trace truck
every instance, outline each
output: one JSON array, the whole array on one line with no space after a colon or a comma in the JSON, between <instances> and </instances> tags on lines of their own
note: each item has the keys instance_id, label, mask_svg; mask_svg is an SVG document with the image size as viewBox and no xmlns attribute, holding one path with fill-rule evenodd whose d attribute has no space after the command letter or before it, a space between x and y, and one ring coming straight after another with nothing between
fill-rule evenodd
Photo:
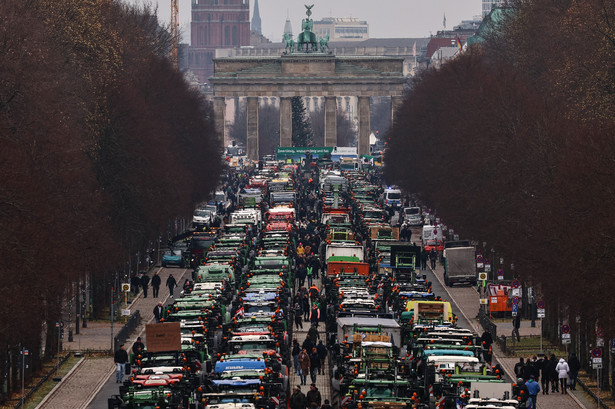
<instances>
[{"instance_id":1,"label":"truck","mask_svg":"<svg viewBox=\"0 0 615 409\"><path fill-rule=\"evenodd\" d=\"M422 229L422 239L423 247L426 245L428 241L433 240L437 240L442 241L443 239L442 228L439 226L429 225L425 225Z\"/></svg>"},{"instance_id":2,"label":"truck","mask_svg":"<svg viewBox=\"0 0 615 409\"><path fill-rule=\"evenodd\" d=\"M328 262L329 258L333 256L357 257L359 262L364 262L364 250L362 245L352 243L338 242L334 242L327 245L324 260L326 262Z\"/></svg>"},{"instance_id":3,"label":"truck","mask_svg":"<svg viewBox=\"0 0 615 409\"><path fill-rule=\"evenodd\" d=\"M446 248L443 255L444 259L444 281L447 286L452 286L455 284L461 284L476 285L477 280L476 261L476 252L474 247L455 247L455 248Z\"/></svg>"}]
</instances>

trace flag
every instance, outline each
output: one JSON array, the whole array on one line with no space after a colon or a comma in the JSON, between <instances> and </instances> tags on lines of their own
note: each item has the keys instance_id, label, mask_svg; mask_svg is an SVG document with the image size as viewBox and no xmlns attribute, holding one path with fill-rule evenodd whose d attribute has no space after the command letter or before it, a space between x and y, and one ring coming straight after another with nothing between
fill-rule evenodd
<instances>
[{"instance_id":1,"label":"flag","mask_svg":"<svg viewBox=\"0 0 615 409\"><path fill-rule=\"evenodd\" d=\"M413 57L416 57L416 42L414 42L413 49Z\"/></svg>"},{"instance_id":2,"label":"flag","mask_svg":"<svg viewBox=\"0 0 615 409\"><path fill-rule=\"evenodd\" d=\"M462 51L462 44L460 39L457 35L456 40L456 44L460 52Z\"/></svg>"},{"instance_id":3,"label":"flag","mask_svg":"<svg viewBox=\"0 0 615 409\"><path fill-rule=\"evenodd\" d=\"M443 19L443 28L446 29L446 17L444 12Z\"/></svg>"},{"instance_id":4,"label":"flag","mask_svg":"<svg viewBox=\"0 0 615 409\"><path fill-rule=\"evenodd\" d=\"M243 305L242 307L240 307L237 311L235 315L236 317L239 316L243 316L245 312Z\"/></svg>"}]
</instances>

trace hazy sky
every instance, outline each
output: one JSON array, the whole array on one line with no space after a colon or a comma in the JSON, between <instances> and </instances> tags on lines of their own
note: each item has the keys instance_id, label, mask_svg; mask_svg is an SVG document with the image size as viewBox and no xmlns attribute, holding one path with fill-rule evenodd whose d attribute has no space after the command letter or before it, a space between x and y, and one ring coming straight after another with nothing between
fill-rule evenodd
<instances>
[{"instance_id":1,"label":"hazy sky","mask_svg":"<svg viewBox=\"0 0 615 409\"><path fill-rule=\"evenodd\" d=\"M371 38L400 37L425 37L443 28L443 18L446 14L446 28L451 29L462 20L468 20L481 14L481 0L308 0L259 0L259 4L263 35L274 41L281 40L285 22L288 14L295 36L300 29L301 19L305 17L305 4L314 4L312 18L317 20L323 17L352 17L368 21ZM183 37L181 42L189 42L189 29L191 0L179 0L180 26ZM157 5L160 19L168 24L170 13L170 0L123 0L132 3ZM252 16L254 0L250 0L250 20Z\"/></svg>"}]
</instances>

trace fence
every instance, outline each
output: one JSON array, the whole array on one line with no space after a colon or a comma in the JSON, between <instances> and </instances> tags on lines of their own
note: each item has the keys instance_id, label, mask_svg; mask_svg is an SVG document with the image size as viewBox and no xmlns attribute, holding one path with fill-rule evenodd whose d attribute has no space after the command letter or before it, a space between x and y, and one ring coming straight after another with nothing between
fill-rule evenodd
<instances>
[{"instance_id":1,"label":"fence","mask_svg":"<svg viewBox=\"0 0 615 409\"><path fill-rule=\"evenodd\" d=\"M126 323L114 338L114 351L118 350L120 345L126 342L131 333L136 329L139 323L140 319L140 311L136 310L130 317Z\"/></svg>"},{"instance_id":2,"label":"fence","mask_svg":"<svg viewBox=\"0 0 615 409\"><path fill-rule=\"evenodd\" d=\"M14 407L14 409L21 408L23 403L27 402L31 397L48 379L58 371L59 367L66 362L71 355L71 353L69 352L45 375L25 394L23 401L21 399Z\"/></svg>"},{"instance_id":3,"label":"fence","mask_svg":"<svg viewBox=\"0 0 615 409\"><path fill-rule=\"evenodd\" d=\"M493 339L493 340L497 340L497 325L491 321L491 320L484 310L480 309L478 315L479 321L481 325L484 329L489 329L490 332Z\"/></svg>"}]
</instances>

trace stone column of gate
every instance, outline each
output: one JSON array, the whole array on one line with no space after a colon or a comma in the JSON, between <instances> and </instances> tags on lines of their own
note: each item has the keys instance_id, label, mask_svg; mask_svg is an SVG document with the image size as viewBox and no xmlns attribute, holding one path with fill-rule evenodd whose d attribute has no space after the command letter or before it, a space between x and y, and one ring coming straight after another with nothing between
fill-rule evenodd
<instances>
[{"instance_id":1,"label":"stone column of gate","mask_svg":"<svg viewBox=\"0 0 615 409\"><path fill-rule=\"evenodd\" d=\"M398 116L398 112L403 102L403 97L401 96L392 96L391 99L391 124L393 125Z\"/></svg>"},{"instance_id":2,"label":"stone column of gate","mask_svg":"<svg viewBox=\"0 0 615 409\"><path fill-rule=\"evenodd\" d=\"M324 113L324 145L327 147L332 147L337 146L337 97L333 96L325 96Z\"/></svg>"},{"instance_id":3,"label":"stone column of gate","mask_svg":"<svg viewBox=\"0 0 615 409\"><path fill-rule=\"evenodd\" d=\"M292 106L290 97L280 97L280 107L279 111L280 117L280 147L288 147L292 146Z\"/></svg>"},{"instance_id":4,"label":"stone column of gate","mask_svg":"<svg viewBox=\"0 0 615 409\"><path fill-rule=\"evenodd\" d=\"M359 124L358 147L358 154L361 155L365 154L369 154L369 146L370 124L370 97L366 96L358 96L358 116Z\"/></svg>"},{"instance_id":5,"label":"stone column of gate","mask_svg":"<svg viewBox=\"0 0 615 409\"><path fill-rule=\"evenodd\" d=\"M226 106L225 97L214 97L214 121L215 131L217 136L222 143L223 147L225 146L225 140L224 142L225 132L225 114Z\"/></svg>"},{"instance_id":6,"label":"stone column of gate","mask_svg":"<svg viewBox=\"0 0 615 409\"><path fill-rule=\"evenodd\" d=\"M254 160L259 160L259 151L258 128L258 97L247 97L247 155L249 159Z\"/></svg>"}]
</instances>

